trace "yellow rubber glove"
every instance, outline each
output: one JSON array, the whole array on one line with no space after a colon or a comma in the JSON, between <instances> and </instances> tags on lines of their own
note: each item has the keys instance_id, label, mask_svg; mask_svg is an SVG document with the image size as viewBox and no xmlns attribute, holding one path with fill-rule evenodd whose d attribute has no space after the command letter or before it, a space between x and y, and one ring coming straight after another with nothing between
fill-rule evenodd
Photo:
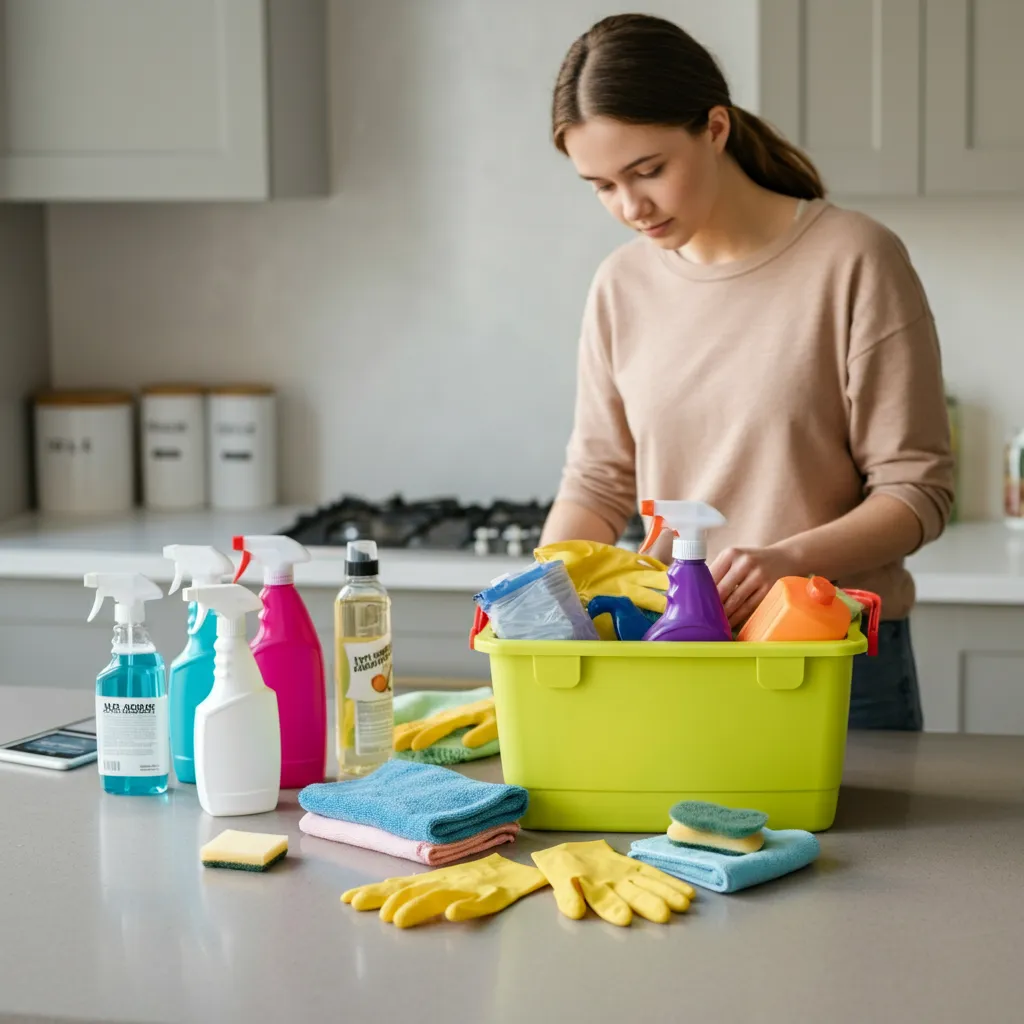
<instances>
[{"instance_id":1,"label":"yellow rubber glove","mask_svg":"<svg viewBox=\"0 0 1024 1024\"><path fill-rule=\"evenodd\" d=\"M584 606L588 605L592 598L603 595L628 597L638 608L664 613L666 606L665 592L668 587L667 569L663 563L648 555L643 555L614 546L590 541L566 541L535 549L534 556L537 562L563 561Z\"/></svg>"},{"instance_id":2,"label":"yellow rubber glove","mask_svg":"<svg viewBox=\"0 0 1024 1024\"><path fill-rule=\"evenodd\" d=\"M477 748L497 738L498 732L493 697L488 699L438 712L426 718L396 726L393 735L393 749L397 751L413 750L418 751L425 749L442 738L461 728L475 726L462 736L462 745L468 748Z\"/></svg>"},{"instance_id":3,"label":"yellow rubber glove","mask_svg":"<svg viewBox=\"0 0 1024 1024\"><path fill-rule=\"evenodd\" d=\"M394 878L349 890L340 899L360 911L380 909L380 918L401 928L413 927L442 914L450 921L462 921L498 913L522 897L546 885L547 881L539 869L508 860L496 853L482 859L411 876Z\"/></svg>"},{"instance_id":4,"label":"yellow rubber glove","mask_svg":"<svg viewBox=\"0 0 1024 1024\"><path fill-rule=\"evenodd\" d=\"M668 923L670 911L685 912L696 892L690 885L655 868L617 853L603 840L588 842L566 843L533 854L532 858L552 887L559 910L569 918L579 919L585 916L587 904L605 921L620 926L629 926L634 911L652 922Z\"/></svg>"}]
</instances>

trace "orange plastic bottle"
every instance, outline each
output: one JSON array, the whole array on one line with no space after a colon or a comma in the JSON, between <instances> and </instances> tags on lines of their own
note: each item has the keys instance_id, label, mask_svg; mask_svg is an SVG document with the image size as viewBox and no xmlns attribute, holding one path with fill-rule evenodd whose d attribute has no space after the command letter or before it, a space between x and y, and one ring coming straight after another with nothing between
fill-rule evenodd
<instances>
[{"instance_id":1,"label":"orange plastic bottle","mask_svg":"<svg viewBox=\"0 0 1024 1024\"><path fill-rule=\"evenodd\" d=\"M795 641L840 640L847 636L851 619L849 608L837 595L835 586L825 578L816 576L809 578L792 576L779 579L740 631L737 638L741 641Z\"/></svg>"}]
</instances>

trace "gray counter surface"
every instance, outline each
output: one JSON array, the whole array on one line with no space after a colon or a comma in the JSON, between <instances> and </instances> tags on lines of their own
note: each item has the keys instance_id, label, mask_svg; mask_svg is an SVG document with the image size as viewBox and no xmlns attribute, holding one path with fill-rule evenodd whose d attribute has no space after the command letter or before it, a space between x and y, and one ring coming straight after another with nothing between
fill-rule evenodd
<instances>
[{"instance_id":1,"label":"gray counter surface","mask_svg":"<svg viewBox=\"0 0 1024 1024\"><path fill-rule=\"evenodd\" d=\"M661 927L637 919L630 929L562 918L545 889L481 924L434 924L405 932L339 904L338 895L351 886L424 869L410 863L304 836L296 828L301 811L289 791L273 815L213 820L200 811L193 788L182 787L161 798L119 798L101 794L94 765L68 773L0 766L0 1020L208 1021L469 1022L555 1021L848 1022L1010 1022L1024 1014L1024 738L951 735L852 734L837 825L821 837L823 855L812 868L744 893L722 896L700 890L690 912ZM68 691L0 687L0 742L91 714L91 695ZM290 852L284 863L265 875L201 868L198 847L226 826L289 834ZM530 852L576 836L526 832L506 854L527 862ZM469 773L497 779L496 762L479 762ZM632 836L609 836L612 845L625 852Z\"/></svg>"}]
</instances>

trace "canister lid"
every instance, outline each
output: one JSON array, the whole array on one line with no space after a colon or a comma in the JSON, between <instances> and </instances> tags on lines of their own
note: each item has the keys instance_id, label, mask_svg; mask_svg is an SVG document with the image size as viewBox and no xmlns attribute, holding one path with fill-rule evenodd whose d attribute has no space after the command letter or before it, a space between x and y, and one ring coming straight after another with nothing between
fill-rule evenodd
<instances>
[{"instance_id":1,"label":"canister lid","mask_svg":"<svg viewBox=\"0 0 1024 1024\"><path fill-rule=\"evenodd\" d=\"M266 396L275 394L275 389L270 385L255 383L238 383L234 384L212 386L207 389L210 394L221 396L227 395L246 396Z\"/></svg>"},{"instance_id":2,"label":"canister lid","mask_svg":"<svg viewBox=\"0 0 1024 1024\"><path fill-rule=\"evenodd\" d=\"M181 382L177 383L170 382L148 385L141 388L142 396L191 396L205 394L208 389L201 385Z\"/></svg>"},{"instance_id":3,"label":"canister lid","mask_svg":"<svg viewBox=\"0 0 1024 1024\"><path fill-rule=\"evenodd\" d=\"M133 403L133 396L129 391L109 390L97 390L75 389L59 390L53 389L35 394L34 401L37 406L118 406Z\"/></svg>"}]
</instances>

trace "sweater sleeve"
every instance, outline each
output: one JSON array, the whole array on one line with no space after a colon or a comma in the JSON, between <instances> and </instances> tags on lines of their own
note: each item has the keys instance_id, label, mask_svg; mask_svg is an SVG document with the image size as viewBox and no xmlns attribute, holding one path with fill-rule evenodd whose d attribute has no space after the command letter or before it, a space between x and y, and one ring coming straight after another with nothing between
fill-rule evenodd
<instances>
[{"instance_id":1,"label":"sweater sleeve","mask_svg":"<svg viewBox=\"0 0 1024 1024\"><path fill-rule=\"evenodd\" d=\"M852 455L863 476L867 493L887 494L904 502L914 511L922 526L922 544L939 537L949 518L954 493L953 464L938 342L931 313L926 308L915 320L861 350L849 361L850 440Z\"/></svg>"},{"instance_id":2,"label":"sweater sleeve","mask_svg":"<svg viewBox=\"0 0 1024 1024\"><path fill-rule=\"evenodd\" d=\"M622 399L614 379L611 354L611 322L599 282L595 280L589 294L584 314L579 349L575 417L558 499L572 502L589 509L608 523L618 537L636 508L635 442L627 421Z\"/></svg>"}]
</instances>

